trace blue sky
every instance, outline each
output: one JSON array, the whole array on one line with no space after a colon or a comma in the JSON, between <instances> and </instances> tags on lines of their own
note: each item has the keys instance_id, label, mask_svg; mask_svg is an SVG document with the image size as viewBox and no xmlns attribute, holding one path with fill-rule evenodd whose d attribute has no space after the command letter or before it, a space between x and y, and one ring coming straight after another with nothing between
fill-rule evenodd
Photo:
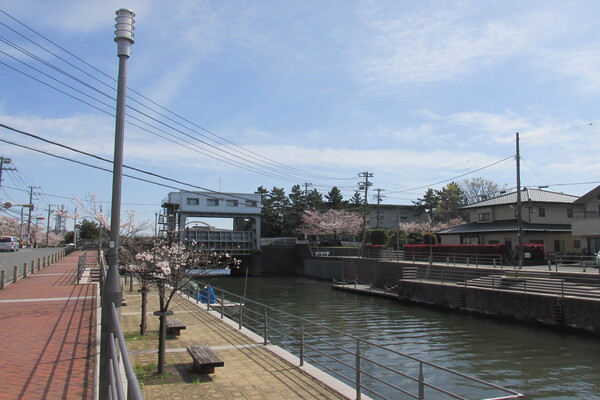
<instances>
[{"instance_id":1,"label":"blue sky","mask_svg":"<svg viewBox=\"0 0 600 400\"><path fill-rule=\"evenodd\" d=\"M228 192L254 192L258 186L286 188L308 182L324 193L337 184L349 198L357 187L359 172L373 172L373 188L385 188L385 204L410 204L430 187L439 189L450 181L479 176L515 188L515 131L521 134L523 186L550 185L548 189L580 196L599 184L600 72L600 3L593 1L311 1L293 2L271 1L80 1L0 0L0 62L0 123L85 151L112 159L114 138L114 100L118 63L114 38L114 10L125 7L136 12L135 39L128 68L130 119L126 127L125 164L213 190ZM0 155L12 158L17 171L4 171L0 201L28 203L27 187L35 185L37 210L52 204L74 209L70 197L82 198L91 193L108 202L111 196L111 174L0 141ZM136 210L139 219L153 220L162 200L172 189L123 178L123 209ZM107 168L107 164L0 127L0 139ZM98 107L90 106L36 81L33 77ZM46 61L45 65L6 43L14 44Z\"/></svg>"}]
</instances>

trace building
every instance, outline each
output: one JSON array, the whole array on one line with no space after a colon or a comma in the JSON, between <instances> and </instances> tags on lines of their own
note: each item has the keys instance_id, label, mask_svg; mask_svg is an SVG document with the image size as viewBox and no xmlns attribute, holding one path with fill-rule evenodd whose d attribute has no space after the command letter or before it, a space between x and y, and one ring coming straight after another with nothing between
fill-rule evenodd
<instances>
[{"instance_id":1,"label":"building","mask_svg":"<svg viewBox=\"0 0 600 400\"><path fill-rule=\"evenodd\" d=\"M196 245L212 250L229 252L234 255L249 254L260 249L261 225L261 194L235 193L198 192L180 191L169 193L162 203L163 211L159 220L161 235L178 234L182 243L191 243L195 241ZM233 230L214 229L206 223L199 225L197 221L193 221L194 218L227 218L233 220Z\"/></svg>"},{"instance_id":2,"label":"building","mask_svg":"<svg viewBox=\"0 0 600 400\"><path fill-rule=\"evenodd\" d=\"M429 221L428 217L426 213L420 213L416 205L396 205L380 204L378 205L370 205L370 208L368 216L368 228L372 229L374 228L393 229L397 228L400 223L408 223L415 222L420 223Z\"/></svg>"},{"instance_id":3,"label":"building","mask_svg":"<svg viewBox=\"0 0 600 400\"><path fill-rule=\"evenodd\" d=\"M523 231L523 243L544 244L549 252L581 253L581 240L579 236L573 236L571 224L575 221L576 216L584 214L585 206L577 202L577 196L531 188L523 188L521 192L522 210L521 216ZM505 244L513 251L518 243L518 228L517 191L469 205L462 208L469 212L469 223L439 232L442 244Z\"/></svg>"},{"instance_id":4,"label":"building","mask_svg":"<svg viewBox=\"0 0 600 400\"><path fill-rule=\"evenodd\" d=\"M583 211L579 211L575 213L575 218L572 222L572 234L581 238L582 252L586 254L597 253L600 249L600 185L575 201L575 204L583 207Z\"/></svg>"}]
</instances>

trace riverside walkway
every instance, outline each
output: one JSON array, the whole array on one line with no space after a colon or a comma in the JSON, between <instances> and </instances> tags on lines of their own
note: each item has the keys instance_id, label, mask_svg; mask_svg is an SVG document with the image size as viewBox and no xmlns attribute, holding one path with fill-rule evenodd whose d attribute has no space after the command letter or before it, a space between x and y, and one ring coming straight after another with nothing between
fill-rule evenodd
<instances>
[{"instance_id":1,"label":"riverside walkway","mask_svg":"<svg viewBox=\"0 0 600 400\"><path fill-rule=\"evenodd\" d=\"M354 398L354 391L331 377L312 368L298 367L298 361L275 346L261 344L262 340L244 329L240 331L230 322L220 319L218 313L210 311L183 297L175 296L170 308L174 313L173 318L177 318L187 326L180 336L169 336L166 345L166 375L156 376L158 337L158 317L152 315L152 310L158 309L158 299L155 288L148 294L147 333L144 337L139 335L141 296L137 291L138 287L134 286L132 292L126 284L123 292L128 305L121 308L121 324L125 335L130 356L142 386L142 393L145 399L332 399ZM188 345L209 345L224 361L224 367L216 368L213 374L198 374L194 372L192 360L186 350ZM313 372L319 379L312 376Z\"/></svg>"},{"instance_id":2,"label":"riverside walkway","mask_svg":"<svg viewBox=\"0 0 600 400\"><path fill-rule=\"evenodd\" d=\"M40 269L0 291L0 337L2 341L0 348L0 399L95 399L96 329L96 284L75 284L79 253L74 253L57 261L53 264Z\"/></svg>"}]
</instances>

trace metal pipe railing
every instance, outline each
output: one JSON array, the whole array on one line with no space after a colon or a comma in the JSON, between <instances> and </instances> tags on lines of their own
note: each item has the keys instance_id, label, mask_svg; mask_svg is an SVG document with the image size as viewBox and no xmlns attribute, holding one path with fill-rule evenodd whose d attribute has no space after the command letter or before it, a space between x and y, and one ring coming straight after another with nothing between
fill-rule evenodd
<instances>
[{"instance_id":1,"label":"metal pipe railing","mask_svg":"<svg viewBox=\"0 0 600 400\"><path fill-rule=\"evenodd\" d=\"M114 303L110 302L109 334L107 336L107 341L101 343L101 346L108 346L110 357L108 361L109 372L108 377L108 394L112 400L142 400L143 398L138 380L134 370L132 366L120 322L118 313ZM103 288L106 277L106 266L104 261L104 257L99 257L100 265L100 274L101 288ZM125 394L124 385L121 379L120 368L122 364L127 382L127 389ZM101 352L106 351L102 347Z\"/></svg>"},{"instance_id":2,"label":"metal pipe railing","mask_svg":"<svg viewBox=\"0 0 600 400\"><path fill-rule=\"evenodd\" d=\"M427 381L424 366L435 371L428 372L432 376L437 376L442 373L447 374L449 378L465 380L488 391L496 390L503 392L500 398L515 399L524 397L520 393L418 358L360 338L312 321L226 291L220 288L222 305L224 296L228 296L228 301L237 303L235 309L240 315L237 320L239 328L245 327L255 333L264 335L264 344L268 341L286 349L293 353L298 352L300 366L304 365L307 358L322 370L331 372L354 386L356 390L356 398L360 399L362 393L366 392L375 397L386 398L391 395L381 393L381 387L372 387L374 382L381 384L398 394L407 395L416 399L424 399L426 389L458 399L466 397L435 385ZM395 365L405 367L412 362L416 363L414 367L415 377L366 355L366 348L378 348L385 354L389 354ZM411 393L409 388L402 388L399 379L406 379L416 385L417 393ZM355 351L350 351L345 344L334 343L335 340L340 341L354 340L355 344ZM230 319L233 313L224 311L225 306L220 308ZM320 356L319 360L314 359L310 354ZM365 382L364 378L370 378L371 384ZM274 326L281 326L285 329L278 329ZM219 307L218 303L210 306ZM334 354L341 353L341 357Z\"/></svg>"}]
</instances>

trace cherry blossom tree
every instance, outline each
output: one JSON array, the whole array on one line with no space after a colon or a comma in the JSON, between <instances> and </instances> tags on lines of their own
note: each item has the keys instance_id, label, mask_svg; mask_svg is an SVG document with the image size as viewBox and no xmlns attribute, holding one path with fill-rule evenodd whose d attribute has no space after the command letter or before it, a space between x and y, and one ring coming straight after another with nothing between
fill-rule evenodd
<instances>
[{"instance_id":1,"label":"cherry blossom tree","mask_svg":"<svg viewBox=\"0 0 600 400\"><path fill-rule=\"evenodd\" d=\"M0 232L4 235L18 237L20 236L20 221L14 218L9 217L5 216L0 216Z\"/></svg>"},{"instance_id":2,"label":"cherry blossom tree","mask_svg":"<svg viewBox=\"0 0 600 400\"><path fill-rule=\"evenodd\" d=\"M186 286L191 280L190 271L200 269L231 268L237 268L241 261L234 258L228 254L200 249L196 249L195 243L192 243L191 250L181 244L164 240L156 240L148 250L137 253L131 263L125 266L126 270L143 275L148 282L152 283L157 287L159 300L159 310L156 314L159 318L158 374L163 374L165 369L165 363L166 319L169 314L169 306L175 294Z\"/></svg>"},{"instance_id":3,"label":"cherry blossom tree","mask_svg":"<svg viewBox=\"0 0 600 400\"><path fill-rule=\"evenodd\" d=\"M446 222L438 222L432 224L428 222L420 222L400 223L399 228L403 230L407 233L417 233L432 232L434 233L457 226L467 223L463 219L459 218L455 218L450 220Z\"/></svg>"},{"instance_id":4,"label":"cherry blossom tree","mask_svg":"<svg viewBox=\"0 0 600 400\"><path fill-rule=\"evenodd\" d=\"M101 228L107 240L110 230L110 209L105 210L103 206L98 200L96 194L88 194L86 199L82 200L74 197L73 200L84 216L88 217L97 223ZM120 237L132 237L144 231L149 230L152 226L151 222L147 220L140 222L136 221L136 214L134 210L125 210L126 218L120 221Z\"/></svg>"},{"instance_id":5,"label":"cherry blossom tree","mask_svg":"<svg viewBox=\"0 0 600 400\"><path fill-rule=\"evenodd\" d=\"M340 235L354 235L360 232L362 224L362 216L360 213L343 210L337 210L331 209L323 212L316 210L305 210L303 217L303 226L297 230L302 234L319 236L320 235L329 235L333 236L334 240L338 239Z\"/></svg>"}]
</instances>

